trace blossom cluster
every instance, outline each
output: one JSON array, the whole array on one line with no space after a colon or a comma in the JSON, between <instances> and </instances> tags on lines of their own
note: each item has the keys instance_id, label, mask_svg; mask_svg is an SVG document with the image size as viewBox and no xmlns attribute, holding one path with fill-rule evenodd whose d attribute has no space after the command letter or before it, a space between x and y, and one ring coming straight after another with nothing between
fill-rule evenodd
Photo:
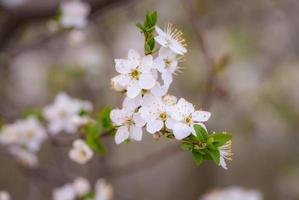
<instances>
[{"instance_id":1,"label":"blossom cluster","mask_svg":"<svg viewBox=\"0 0 299 200\"><path fill-rule=\"evenodd\" d=\"M100 179L96 182L94 190L93 191L88 180L82 177L77 177L72 183L68 183L59 188L54 189L53 194L53 200L71 200L80 199L101 200L111 200L113 195L113 191L111 185L107 183L104 179Z\"/></svg>"},{"instance_id":2,"label":"blossom cluster","mask_svg":"<svg viewBox=\"0 0 299 200\"><path fill-rule=\"evenodd\" d=\"M111 113L111 119L115 126L117 126L117 131L115 137L115 141L118 145L128 139L139 141L142 139L142 130L144 126L147 132L154 134L164 134L171 131L176 139L181 140L192 134L196 135L193 125L198 124L205 128L204 123L212 116L209 112L195 109L193 104L182 98L178 99L174 96L168 94L168 90L173 80L173 76L180 70L180 61L187 51L184 39L182 37L182 33L176 29L169 23L164 31L157 26L155 28L157 36L153 39L162 46L158 52L158 56L154 57L152 54L143 56L133 49L129 50L127 59L115 59L115 69L120 74L112 79L112 88L117 91L125 93L126 95L121 109L114 109Z\"/></svg>"},{"instance_id":3,"label":"blossom cluster","mask_svg":"<svg viewBox=\"0 0 299 200\"><path fill-rule=\"evenodd\" d=\"M209 193L201 197L200 200L261 200L263 199L261 194L259 191L255 190L248 190L240 187L234 186L235 187L231 187L221 190L216 190Z\"/></svg>"}]
</instances>

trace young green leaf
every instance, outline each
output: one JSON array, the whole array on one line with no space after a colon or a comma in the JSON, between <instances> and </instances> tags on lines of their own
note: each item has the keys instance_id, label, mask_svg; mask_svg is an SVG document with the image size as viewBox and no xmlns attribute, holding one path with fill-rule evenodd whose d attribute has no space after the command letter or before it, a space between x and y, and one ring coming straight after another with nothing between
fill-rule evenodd
<instances>
[{"instance_id":1,"label":"young green leaf","mask_svg":"<svg viewBox=\"0 0 299 200\"><path fill-rule=\"evenodd\" d=\"M205 128L204 129L201 125L195 124L194 127L195 132L196 130L197 139L201 142L206 142L208 138L208 133Z\"/></svg>"},{"instance_id":2,"label":"young green leaf","mask_svg":"<svg viewBox=\"0 0 299 200\"><path fill-rule=\"evenodd\" d=\"M232 139L232 135L226 132L216 132L209 136L209 141L211 137L212 141L213 139L213 144L218 147L221 146L222 146L227 142Z\"/></svg>"},{"instance_id":3,"label":"young green leaf","mask_svg":"<svg viewBox=\"0 0 299 200\"><path fill-rule=\"evenodd\" d=\"M207 149L207 152L215 163L218 165L220 161L220 153L218 149L214 150L216 149Z\"/></svg>"},{"instance_id":4,"label":"young green leaf","mask_svg":"<svg viewBox=\"0 0 299 200\"><path fill-rule=\"evenodd\" d=\"M113 127L112 122L110 118L110 113L112 109L109 107L105 107L99 114L98 118L100 122L101 122L104 129L111 129Z\"/></svg>"},{"instance_id":5,"label":"young green leaf","mask_svg":"<svg viewBox=\"0 0 299 200\"><path fill-rule=\"evenodd\" d=\"M197 166L198 164L198 167L201 163L202 165L202 163L204 159L203 160L203 155L201 153L194 151L192 151L192 156Z\"/></svg>"},{"instance_id":6,"label":"young green leaf","mask_svg":"<svg viewBox=\"0 0 299 200\"><path fill-rule=\"evenodd\" d=\"M182 141L181 146L182 149L188 151L192 151L193 149L193 144L186 141Z\"/></svg>"}]
</instances>

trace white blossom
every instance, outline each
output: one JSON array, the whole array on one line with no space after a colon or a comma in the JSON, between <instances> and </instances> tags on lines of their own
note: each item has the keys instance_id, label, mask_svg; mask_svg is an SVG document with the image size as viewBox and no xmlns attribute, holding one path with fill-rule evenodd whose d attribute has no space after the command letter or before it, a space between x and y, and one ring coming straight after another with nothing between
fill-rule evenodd
<instances>
[{"instance_id":1,"label":"white blossom","mask_svg":"<svg viewBox=\"0 0 299 200\"><path fill-rule=\"evenodd\" d=\"M151 55L149 55L142 57L135 50L131 49L128 53L128 59L115 59L115 65L116 71L121 74L117 76L113 79L113 84L116 89L122 87L126 89L127 97L134 98L139 95L142 89L148 90L154 87L156 82L156 79L153 73L153 59Z\"/></svg>"},{"instance_id":2,"label":"white blossom","mask_svg":"<svg viewBox=\"0 0 299 200\"><path fill-rule=\"evenodd\" d=\"M63 187L58 188L53 191L53 199L56 200L75 200L76 195L75 190L72 184L66 184L62 186Z\"/></svg>"},{"instance_id":3,"label":"white blossom","mask_svg":"<svg viewBox=\"0 0 299 200\"><path fill-rule=\"evenodd\" d=\"M225 169L228 169L226 165L226 161L224 160L228 160L232 161L232 154L233 156L232 149L232 142L231 140L229 141L225 144L223 146L219 147L220 157L220 161L219 165Z\"/></svg>"},{"instance_id":4,"label":"white blossom","mask_svg":"<svg viewBox=\"0 0 299 200\"><path fill-rule=\"evenodd\" d=\"M172 26L172 24L168 23L170 24L167 24L164 31L157 26L155 27L155 31L156 31L158 35L155 37L155 41L159 43L160 45L173 51L174 53L182 55L186 53L187 52L185 41L181 36L182 36L182 32Z\"/></svg>"},{"instance_id":5,"label":"white blossom","mask_svg":"<svg viewBox=\"0 0 299 200\"><path fill-rule=\"evenodd\" d=\"M234 186L236 187L231 187L221 190L216 190L209 193L203 196L200 200L261 200L263 199L261 194L259 191L253 190L249 190L239 187Z\"/></svg>"},{"instance_id":6,"label":"white blossom","mask_svg":"<svg viewBox=\"0 0 299 200\"><path fill-rule=\"evenodd\" d=\"M175 122L175 120L171 118L171 116L170 112L173 107L173 106L168 105L160 98L158 98L152 97L150 101L149 99L148 102L141 107L139 113L140 111L141 115L146 122L146 130L150 133L154 133L159 131L164 127L169 129L173 129L172 128Z\"/></svg>"},{"instance_id":7,"label":"white blossom","mask_svg":"<svg viewBox=\"0 0 299 200\"><path fill-rule=\"evenodd\" d=\"M11 198L10 194L6 191L0 191L0 200L10 200Z\"/></svg>"},{"instance_id":8,"label":"white blossom","mask_svg":"<svg viewBox=\"0 0 299 200\"><path fill-rule=\"evenodd\" d=\"M99 179L96 184L95 189L95 196L94 200L111 200L113 196L113 190L110 184L109 184L103 179Z\"/></svg>"},{"instance_id":9,"label":"white blossom","mask_svg":"<svg viewBox=\"0 0 299 200\"><path fill-rule=\"evenodd\" d=\"M127 97L123 103L123 108L121 109L115 109L111 111L110 116L111 119L115 126L117 126L117 132L116 130L115 140L116 144L119 144L123 142L127 139L132 139L137 141L141 141L142 137L142 128L145 124L145 122L140 115L140 114L135 112L136 110L136 102L133 100L128 99Z\"/></svg>"},{"instance_id":10,"label":"white blossom","mask_svg":"<svg viewBox=\"0 0 299 200\"><path fill-rule=\"evenodd\" d=\"M59 133L63 131L67 133L74 133L76 132L78 127L77 127L75 123L73 123L73 117L78 116L81 110L90 111L92 110L92 106L90 102L86 101L82 101L77 99L73 99L63 92L60 92L56 97L53 104L45 107L44 112L43 111L45 119L49 122L48 127L50 133L54 135Z\"/></svg>"},{"instance_id":11,"label":"white blossom","mask_svg":"<svg viewBox=\"0 0 299 200\"><path fill-rule=\"evenodd\" d=\"M82 28L86 26L88 21L88 19L87 18L90 12L90 6L89 4L79 0L72 0L68 1L63 1L61 4L61 9L62 15L60 21L61 25L66 28L71 28L73 27L78 28Z\"/></svg>"},{"instance_id":12,"label":"white blossom","mask_svg":"<svg viewBox=\"0 0 299 200\"><path fill-rule=\"evenodd\" d=\"M93 157L93 152L90 148L83 140L79 139L78 139L74 141L72 145L72 149L70 150L69 155L70 159L80 164L84 164L88 161Z\"/></svg>"},{"instance_id":13,"label":"white blossom","mask_svg":"<svg viewBox=\"0 0 299 200\"><path fill-rule=\"evenodd\" d=\"M28 150L33 152L38 151L42 143L46 138L47 137L46 132L45 130L37 120L36 118L32 117L23 120L19 120L12 124L6 125L2 128L0 136L0 143L4 144L5 145L20 146L27 149Z\"/></svg>"},{"instance_id":14,"label":"white blossom","mask_svg":"<svg viewBox=\"0 0 299 200\"><path fill-rule=\"evenodd\" d=\"M76 195L78 196L82 196L86 194L90 191L90 185L87 179L86 179L82 177L79 177L75 179L73 183L73 187Z\"/></svg>"},{"instance_id":15,"label":"white blossom","mask_svg":"<svg viewBox=\"0 0 299 200\"><path fill-rule=\"evenodd\" d=\"M171 116L178 122L173 125L173 131L175 138L179 140L183 139L187 137L192 133L192 134L196 135L196 133L193 127L194 124L198 124L204 127L205 128L204 124L200 122L204 122L206 121L210 118L211 114L208 112L199 110L195 111L194 106L183 98L181 98L178 102L177 104L172 111Z\"/></svg>"},{"instance_id":16,"label":"white blossom","mask_svg":"<svg viewBox=\"0 0 299 200\"><path fill-rule=\"evenodd\" d=\"M178 66L180 58L177 57L177 55L167 48L161 47L159 51L159 55L154 61L154 67L161 73L161 77L165 84L170 85L173 80L173 74L174 74L179 71L179 66Z\"/></svg>"}]
</instances>

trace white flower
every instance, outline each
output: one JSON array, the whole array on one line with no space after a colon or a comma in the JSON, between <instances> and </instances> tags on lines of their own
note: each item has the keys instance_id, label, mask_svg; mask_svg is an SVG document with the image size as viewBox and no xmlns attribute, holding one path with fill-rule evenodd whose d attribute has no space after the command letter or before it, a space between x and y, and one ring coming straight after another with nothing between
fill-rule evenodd
<instances>
[{"instance_id":1,"label":"white flower","mask_svg":"<svg viewBox=\"0 0 299 200\"><path fill-rule=\"evenodd\" d=\"M116 144L119 144L129 138L137 141L141 141L142 137L142 128L145 124L145 121L141 118L140 114L135 112L136 106L136 102L133 100L128 99L130 98L126 98L124 101L122 109L115 109L111 111L110 116L111 119L114 124L114 125L118 126L117 131L115 136L115 140Z\"/></svg>"},{"instance_id":2,"label":"white flower","mask_svg":"<svg viewBox=\"0 0 299 200\"><path fill-rule=\"evenodd\" d=\"M182 36L182 32L172 26L172 24L167 24L164 31L157 26L156 25L155 29L157 33L159 35L155 37L156 42L157 42L162 46L166 48L170 48L174 53L182 55L186 53L187 52L185 41L181 36Z\"/></svg>"},{"instance_id":3,"label":"white flower","mask_svg":"<svg viewBox=\"0 0 299 200\"><path fill-rule=\"evenodd\" d=\"M53 192L53 199L56 200L75 200L76 194L74 188L72 184L66 184L60 188L55 189Z\"/></svg>"},{"instance_id":4,"label":"white flower","mask_svg":"<svg viewBox=\"0 0 299 200\"><path fill-rule=\"evenodd\" d=\"M231 140L229 141L225 144L223 146L219 147L220 155L220 161L219 165L223 167L224 169L228 169L226 165L226 161L224 160L228 160L232 161L232 154L233 156L232 149L232 142Z\"/></svg>"},{"instance_id":5,"label":"white flower","mask_svg":"<svg viewBox=\"0 0 299 200\"><path fill-rule=\"evenodd\" d=\"M87 179L86 179L82 177L79 177L75 179L73 183L73 187L76 195L78 196L82 196L86 194L90 191L90 185Z\"/></svg>"},{"instance_id":6,"label":"white flower","mask_svg":"<svg viewBox=\"0 0 299 200\"><path fill-rule=\"evenodd\" d=\"M68 35L68 39L67 37L69 44L74 46L81 43L86 39L86 34L81 30L75 29L71 31L70 31Z\"/></svg>"},{"instance_id":7,"label":"white flower","mask_svg":"<svg viewBox=\"0 0 299 200\"><path fill-rule=\"evenodd\" d=\"M167 129L172 129L173 125L175 122L171 117L169 111L170 111L172 107L164 103L161 98L157 98L153 97L152 100L147 100L149 101L147 104L143 104L139 111L141 115L146 122L146 130L150 133L154 133L159 131L164 127L169 128Z\"/></svg>"},{"instance_id":8,"label":"white flower","mask_svg":"<svg viewBox=\"0 0 299 200\"><path fill-rule=\"evenodd\" d=\"M10 194L6 191L0 191L0 200L10 200L11 199Z\"/></svg>"},{"instance_id":9,"label":"white flower","mask_svg":"<svg viewBox=\"0 0 299 200\"><path fill-rule=\"evenodd\" d=\"M53 104L46 107L45 106L44 112L44 116L47 121L48 121L49 125L48 124L49 132L52 134L57 134L62 131L64 131L67 133L74 133L76 132L78 127L72 122L73 117L78 115L81 110L90 111L92 110L92 106L90 102L85 101L81 101L77 99L73 99L68 96L67 94L62 92L57 95Z\"/></svg>"},{"instance_id":10,"label":"white flower","mask_svg":"<svg viewBox=\"0 0 299 200\"><path fill-rule=\"evenodd\" d=\"M171 51L167 48L161 47L159 51L159 55L154 61L154 67L161 73L161 77L165 84L170 85L173 79L172 75L179 71L179 65L178 67L179 59L176 54Z\"/></svg>"},{"instance_id":11,"label":"white flower","mask_svg":"<svg viewBox=\"0 0 299 200\"><path fill-rule=\"evenodd\" d=\"M88 116L82 116L76 115L72 117L71 120L71 122L75 125L73 126L80 127L81 127L88 124L88 123L92 121L92 119Z\"/></svg>"},{"instance_id":12,"label":"white flower","mask_svg":"<svg viewBox=\"0 0 299 200\"><path fill-rule=\"evenodd\" d=\"M38 151L42 143L46 138L47 137L46 132L45 130L37 120L36 118L32 117L29 118L23 120L19 120L14 123L9 125L5 125L1 131L0 138L0 142L3 144L7 145L20 146L30 151Z\"/></svg>"},{"instance_id":13,"label":"white flower","mask_svg":"<svg viewBox=\"0 0 299 200\"><path fill-rule=\"evenodd\" d=\"M151 55L145 56L141 58L139 54L134 50L130 49L128 55L128 59L115 59L115 65L116 71L121 74L113 79L114 85L118 88L121 86L125 88L127 93L127 96L131 98L135 98L143 89L148 90L154 87L156 82L156 79L152 71L153 69L153 59Z\"/></svg>"},{"instance_id":14,"label":"white flower","mask_svg":"<svg viewBox=\"0 0 299 200\"><path fill-rule=\"evenodd\" d=\"M9 152L16 157L17 160L23 164L29 167L36 167L38 164L38 160L37 155L27 150L17 147L11 147L10 149L9 147Z\"/></svg>"},{"instance_id":15,"label":"white flower","mask_svg":"<svg viewBox=\"0 0 299 200\"><path fill-rule=\"evenodd\" d=\"M262 200L262 196L261 193L255 190L247 190L243 188L234 186L234 187L227 188L222 190L216 190L205 195L201 198L199 199L202 200Z\"/></svg>"},{"instance_id":16,"label":"white flower","mask_svg":"<svg viewBox=\"0 0 299 200\"><path fill-rule=\"evenodd\" d=\"M176 139L180 140L184 138L189 136L191 133L195 135L196 135L195 131L193 127L194 124L198 124L204 127L205 128L204 124L200 123L206 121L210 118L211 114L209 112L200 110L196 111L195 110L193 105L185 100L185 99L181 98L178 102L174 109L172 111L172 117L177 121L178 121L173 127L173 132Z\"/></svg>"},{"instance_id":17,"label":"white flower","mask_svg":"<svg viewBox=\"0 0 299 200\"><path fill-rule=\"evenodd\" d=\"M61 4L61 9L62 15L60 21L61 25L66 28L71 28L73 27L78 28L82 28L87 25L87 18L89 14L90 10L90 5L87 3L83 2L79 0L73 0L69 1L63 1Z\"/></svg>"},{"instance_id":18,"label":"white flower","mask_svg":"<svg viewBox=\"0 0 299 200\"><path fill-rule=\"evenodd\" d=\"M97 181L95 188L95 196L94 200L111 200L113 195L113 190L110 184L109 184L103 179L101 179Z\"/></svg>"},{"instance_id":19,"label":"white flower","mask_svg":"<svg viewBox=\"0 0 299 200\"><path fill-rule=\"evenodd\" d=\"M78 139L74 141L72 145L72 149L70 150L69 155L70 159L80 164L84 164L88 161L93 157L93 152L90 148L83 140L79 139Z\"/></svg>"}]
</instances>

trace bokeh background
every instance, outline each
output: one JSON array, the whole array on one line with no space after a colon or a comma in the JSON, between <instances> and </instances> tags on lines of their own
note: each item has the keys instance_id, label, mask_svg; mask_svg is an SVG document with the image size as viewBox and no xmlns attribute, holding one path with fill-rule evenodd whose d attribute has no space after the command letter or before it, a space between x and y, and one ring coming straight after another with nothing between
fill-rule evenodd
<instances>
[{"instance_id":1,"label":"bokeh background","mask_svg":"<svg viewBox=\"0 0 299 200\"><path fill-rule=\"evenodd\" d=\"M116 146L111 138L104 141L108 149L107 156L97 156L85 166L80 166L68 160L68 146L54 148L48 143L44 144L39 156L42 167L58 170L68 178L63 179L60 175L53 176L55 184L41 180L19 168L12 157L0 156L0 189L9 191L14 199L50 200L52 189L78 175L87 177L94 182L100 177L104 177L114 186L115 200L163 200L178 199L195 200L201 195L216 188L235 185L257 189L263 193L265 200L299 200L299 194L299 63L299 0L221 0L93 0L89 24L83 31L86 35L86 40L78 44L73 44L70 40L70 30L53 30L51 23L58 9L60 1L54 0L25 0L21 6L11 6L12 0L1 0L0 17L0 112L2 120L7 123L20 118L23 112L31 108L41 108L50 103L59 91L65 91L73 97L89 100L99 109L108 104L114 107L120 106L122 97L110 89L110 78L115 75L113 59L125 57L129 48L134 48L143 52L143 37L134 25L138 21L142 21L146 11L157 10L159 14L159 26L171 21L183 31L188 44L188 52L183 63L183 73L176 76L170 91L178 97L184 97L202 108L212 112L212 116L207 125L210 130L226 130L234 134L234 160L230 163L227 171L208 161L198 168L188 153L180 150L177 144L164 140L156 141L147 133L142 142ZM211 62L218 65L217 72L211 72Z\"/></svg>"}]
</instances>

